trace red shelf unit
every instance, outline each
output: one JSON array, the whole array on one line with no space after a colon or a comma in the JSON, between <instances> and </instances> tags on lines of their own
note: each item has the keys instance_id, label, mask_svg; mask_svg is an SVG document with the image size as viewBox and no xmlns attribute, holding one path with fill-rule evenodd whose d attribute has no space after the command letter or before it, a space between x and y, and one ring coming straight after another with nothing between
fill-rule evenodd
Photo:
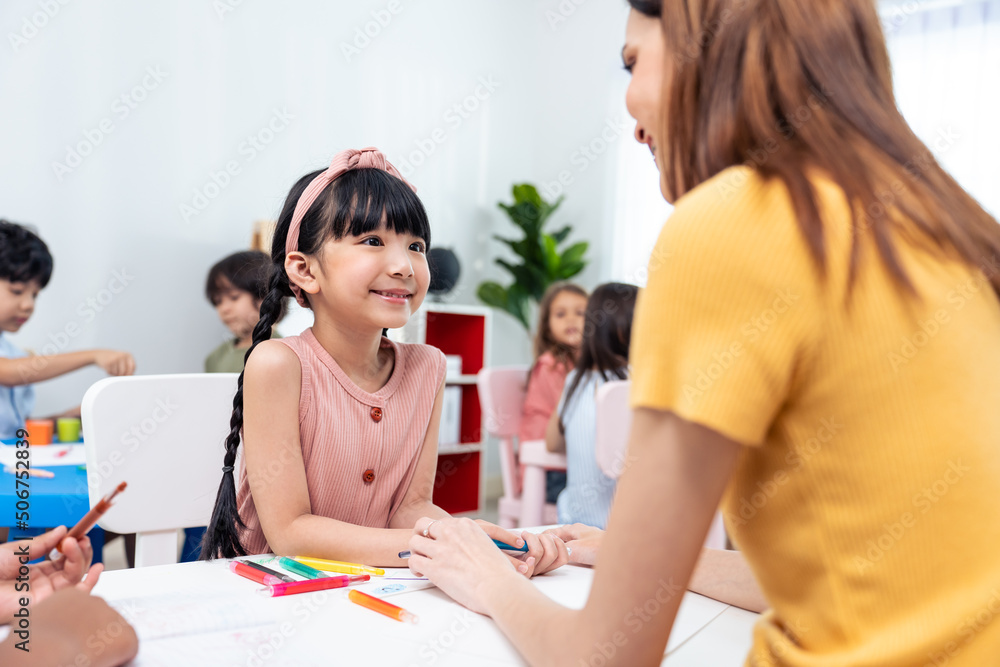
<instances>
[{"instance_id":1,"label":"red shelf unit","mask_svg":"<svg viewBox=\"0 0 1000 667\"><path fill-rule=\"evenodd\" d=\"M488 342L491 312L486 308L470 306L449 306L438 304L426 304L411 319L403 329L390 332L393 338L402 342L424 343L439 348L445 355L456 355L462 358L461 376L448 375L446 386L457 386L461 388L461 402L459 432L459 443L441 448L439 452L433 496L435 504L452 513L479 513L483 507L483 441L484 423L475 376L488 362Z\"/></svg>"}]
</instances>

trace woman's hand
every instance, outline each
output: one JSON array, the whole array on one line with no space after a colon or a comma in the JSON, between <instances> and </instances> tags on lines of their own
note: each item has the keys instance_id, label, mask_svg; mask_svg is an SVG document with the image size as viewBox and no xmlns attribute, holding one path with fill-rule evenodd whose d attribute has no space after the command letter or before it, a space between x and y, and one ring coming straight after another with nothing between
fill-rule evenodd
<instances>
[{"instance_id":1,"label":"woman's hand","mask_svg":"<svg viewBox=\"0 0 1000 667\"><path fill-rule=\"evenodd\" d=\"M578 523L569 525L565 525L545 531L542 535L552 535L563 541L571 553L568 561L574 564L594 566L598 552L606 532L598 528Z\"/></svg>"},{"instance_id":2,"label":"woman's hand","mask_svg":"<svg viewBox=\"0 0 1000 667\"><path fill-rule=\"evenodd\" d=\"M138 653L138 641L134 629L102 599L71 588L59 592L31 610L31 651L27 654L15 648L14 644L20 640L14 632L0 646L0 663L17 664L27 667L56 665L85 664L94 667L114 667L128 663Z\"/></svg>"},{"instance_id":3,"label":"woman's hand","mask_svg":"<svg viewBox=\"0 0 1000 667\"><path fill-rule=\"evenodd\" d=\"M416 523L409 545L411 552L409 567L417 576L426 576L445 593L464 606L479 613L487 614L493 590L501 590L502 582L512 578L516 581L519 577L512 560L499 550L481 526L468 518L458 519L453 518L434 520L421 517Z\"/></svg>"},{"instance_id":4,"label":"woman's hand","mask_svg":"<svg viewBox=\"0 0 1000 667\"><path fill-rule=\"evenodd\" d=\"M524 553L502 552L507 556L518 571L529 577L546 573L567 563L569 556L566 548L561 539L553 535L538 535L525 531L519 535L488 522L480 520L475 521L488 536L515 547L520 547L526 543L529 549Z\"/></svg>"},{"instance_id":5,"label":"woman's hand","mask_svg":"<svg viewBox=\"0 0 1000 667\"><path fill-rule=\"evenodd\" d=\"M19 606L20 597L29 597L33 606L61 589L75 587L88 594L96 584L104 565L98 564L89 568L93 553L90 541L85 535L80 541L65 537L68 531L63 525L34 538L0 545L0 623L8 623ZM17 591L17 581L20 571L22 554L27 551L25 562L45 556L62 541L63 558L54 562L48 560L28 566L29 586L27 591Z\"/></svg>"}]
</instances>

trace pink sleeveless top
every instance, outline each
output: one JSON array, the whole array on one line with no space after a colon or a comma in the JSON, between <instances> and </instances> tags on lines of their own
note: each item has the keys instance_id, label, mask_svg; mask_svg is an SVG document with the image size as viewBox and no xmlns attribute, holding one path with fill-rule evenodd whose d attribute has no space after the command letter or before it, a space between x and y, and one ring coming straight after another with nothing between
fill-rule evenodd
<instances>
[{"instance_id":1,"label":"pink sleeveless top","mask_svg":"<svg viewBox=\"0 0 1000 667\"><path fill-rule=\"evenodd\" d=\"M444 380L446 368L444 354L432 346L413 344L397 344L383 337L381 346L394 348L395 361L392 373L386 384L375 393L368 393L355 385L313 335L311 328L299 336L279 339L298 355L302 371L299 417L301 446L312 514L367 527L385 528L403 500L416 466L430 420L436 395ZM242 457L236 490L239 513L247 527L239 536L249 554L268 553L270 549L260 524Z\"/></svg>"}]
</instances>

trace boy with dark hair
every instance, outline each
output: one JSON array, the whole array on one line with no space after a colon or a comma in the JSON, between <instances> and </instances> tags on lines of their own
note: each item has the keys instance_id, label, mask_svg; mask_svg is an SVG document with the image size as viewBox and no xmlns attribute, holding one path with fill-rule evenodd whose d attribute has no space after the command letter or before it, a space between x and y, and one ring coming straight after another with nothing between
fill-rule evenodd
<instances>
[{"instance_id":1,"label":"boy with dark hair","mask_svg":"<svg viewBox=\"0 0 1000 667\"><path fill-rule=\"evenodd\" d=\"M49 283L53 268L53 259L46 244L33 232L22 226L0 219L0 438L15 438L17 429L23 428L33 409L35 400L33 383L57 377L92 364L97 365L112 376L131 375L135 368L134 358L127 352L108 350L88 350L41 356L26 353L13 344L4 333L17 333L33 313L38 294ZM49 418L64 417L80 417L80 411L78 406L63 413Z\"/></svg>"}]
</instances>

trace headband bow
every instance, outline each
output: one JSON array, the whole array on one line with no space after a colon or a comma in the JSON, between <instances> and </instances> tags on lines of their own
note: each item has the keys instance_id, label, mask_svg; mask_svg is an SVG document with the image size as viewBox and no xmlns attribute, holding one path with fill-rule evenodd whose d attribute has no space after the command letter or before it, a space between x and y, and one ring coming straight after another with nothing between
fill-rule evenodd
<instances>
[{"instance_id":1,"label":"headband bow","mask_svg":"<svg viewBox=\"0 0 1000 667\"><path fill-rule=\"evenodd\" d=\"M385 157L383 153L372 146L361 149L346 149L335 155L328 169L315 177L306 188L296 204L286 240L285 255L298 249L298 241L301 223L306 213L321 193L335 180L345 172L355 169L380 169L400 179L416 193L416 190ZM299 305L306 307L307 303L300 287L290 282L290 286Z\"/></svg>"}]
</instances>

